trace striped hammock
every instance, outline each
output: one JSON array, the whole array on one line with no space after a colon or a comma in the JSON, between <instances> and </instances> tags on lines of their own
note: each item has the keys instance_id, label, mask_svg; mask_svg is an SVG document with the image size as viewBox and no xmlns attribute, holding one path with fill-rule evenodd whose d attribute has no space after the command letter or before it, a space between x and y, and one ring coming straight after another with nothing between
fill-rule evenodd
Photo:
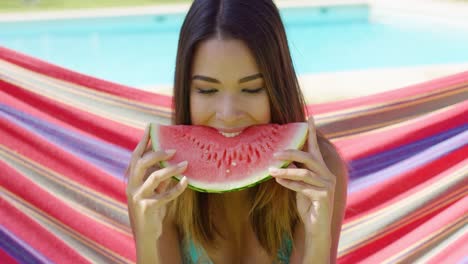
<instances>
[{"instance_id":1,"label":"striped hammock","mask_svg":"<svg viewBox=\"0 0 468 264\"><path fill-rule=\"evenodd\" d=\"M0 263L132 263L136 260L134 243L128 219L123 174L132 152L141 137L146 122L170 123L171 98L104 81L59 67L0 47ZM308 106L318 125L339 149L350 166L349 198L339 248L339 263L461 263L468 260L468 228L466 214L468 210L468 71L458 74L412 86L364 97Z\"/></svg>"}]
</instances>

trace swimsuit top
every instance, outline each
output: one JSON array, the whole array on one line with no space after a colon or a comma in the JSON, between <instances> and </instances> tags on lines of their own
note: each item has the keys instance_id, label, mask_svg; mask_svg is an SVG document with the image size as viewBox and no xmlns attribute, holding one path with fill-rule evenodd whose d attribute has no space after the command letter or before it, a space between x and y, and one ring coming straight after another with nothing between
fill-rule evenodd
<instances>
[{"instance_id":1,"label":"swimsuit top","mask_svg":"<svg viewBox=\"0 0 468 264\"><path fill-rule=\"evenodd\" d=\"M214 264L205 253L203 249L196 250L197 248L191 239L186 243L182 243L183 261L184 264L194 264L198 263L207 264ZM289 264L289 260L292 250L292 242L290 239L286 239L283 247L278 251L277 258L278 263L285 264Z\"/></svg>"}]
</instances>

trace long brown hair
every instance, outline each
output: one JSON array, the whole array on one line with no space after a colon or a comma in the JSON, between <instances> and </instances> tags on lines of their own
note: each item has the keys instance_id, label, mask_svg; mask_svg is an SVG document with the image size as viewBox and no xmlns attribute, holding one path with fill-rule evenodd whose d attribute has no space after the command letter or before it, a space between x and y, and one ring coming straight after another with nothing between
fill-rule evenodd
<instances>
[{"instance_id":1,"label":"long brown hair","mask_svg":"<svg viewBox=\"0 0 468 264\"><path fill-rule=\"evenodd\" d=\"M213 38L242 40L251 50L254 55L264 80L269 97L272 123L282 124L292 122L302 122L306 121L305 104L294 69L283 24L278 9L271 0L195 0L192 4L185 19L180 32L176 62L173 104L175 110L173 118L173 124L191 124L190 111L190 84L191 68L196 47L201 41ZM250 189L249 193L252 201L249 219L255 233L260 243L270 256L275 256L278 248L282 246L285 236L292 238L293 230L299 220L296 204L296 193L281 186L274 181L270 180ZM190 238L197 244L203 246L208 252L215 248L215 241L219 234L209 213L213 204L214 194L199 193L188 189L171 204L169 212L175 220L181 236L185 239Z\"/></svg>"}]
</instances>

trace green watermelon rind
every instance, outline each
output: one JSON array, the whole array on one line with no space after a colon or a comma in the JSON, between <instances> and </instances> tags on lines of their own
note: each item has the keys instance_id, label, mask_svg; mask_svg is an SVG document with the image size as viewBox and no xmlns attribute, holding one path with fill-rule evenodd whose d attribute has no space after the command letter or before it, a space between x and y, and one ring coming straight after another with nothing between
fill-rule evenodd
<instances>
[{"instance_id":1,"label":"green watermelon rind","mask_svg":"<svg viewBox=\"0 0 468 264\"><path fill-rule=\"evenodd\" d=\"M269 174L265 172L265 176L257 177L262 179L250 184L235 188L229 189L222 189L224 190L216 189L201 188L188 183L188 188L199 192L210 193L222 193L238 191L253 187L274 177ZM158 139L158 133L156 127L159 125L152 123L150 125L150 136L152 140L152 145L154 151L160 150L159 143L155 140L152 139ZM306 131L301 139L298 144L295 144L289 147L291 149L300 149L305 143L307 139L308 132ZM271 166L278 168L284 168L288 167L291 161L283 161L280 166ZM168 162L164 161L159 162L159 163L162 169L171 165ZM185 175L178 175L171 177L178 181Z\"/></svg>"}]
</instances>

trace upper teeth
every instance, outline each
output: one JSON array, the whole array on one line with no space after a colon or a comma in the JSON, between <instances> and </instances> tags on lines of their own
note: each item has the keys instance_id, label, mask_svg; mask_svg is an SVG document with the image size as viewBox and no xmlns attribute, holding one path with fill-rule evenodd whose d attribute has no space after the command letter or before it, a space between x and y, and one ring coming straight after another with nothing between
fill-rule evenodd
<instances>
[{"instance_id":1,"label":"upper teeth","mask_svg":"<svg viewBox=\"0 0 468 264\"><path fill-rule=\"evenodd\" d=\"M234 137L240 134L242 132L228 133L227 133L219 131L223 136L228 137Z\"/></svg>"}]
</instances>

